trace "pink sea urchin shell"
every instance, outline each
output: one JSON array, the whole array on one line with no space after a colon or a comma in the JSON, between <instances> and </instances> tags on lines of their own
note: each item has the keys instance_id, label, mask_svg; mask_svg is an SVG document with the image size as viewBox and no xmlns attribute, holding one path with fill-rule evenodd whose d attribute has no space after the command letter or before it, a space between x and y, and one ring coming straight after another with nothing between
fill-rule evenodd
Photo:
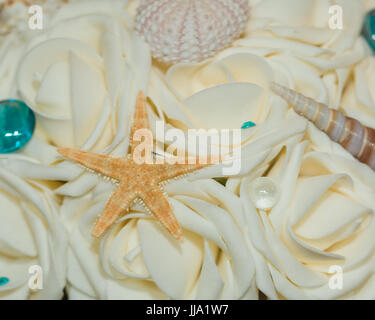
<instances>
[{"instance_id":1,"label":"pink sea urchin shell","mask_svg":"<svg viewBox=\"0 0 375 320\"><path fill-rule=\"evenodd\" d=\"M138 8L136 20L136 31L143 36L146 41L150 46L153 56L157 59L167 63L188 62L197 62L213 55L227 46L242 33L249 16L249 9L248 0L143 0Z\"/></svg>"}]
</instances>

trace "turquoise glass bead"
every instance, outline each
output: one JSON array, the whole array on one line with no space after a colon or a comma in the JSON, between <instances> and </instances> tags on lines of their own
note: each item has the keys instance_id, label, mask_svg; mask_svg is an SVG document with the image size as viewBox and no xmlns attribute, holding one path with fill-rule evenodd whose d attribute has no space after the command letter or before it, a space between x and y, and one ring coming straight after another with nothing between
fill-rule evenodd
<instances>
[{"instance_id":1,"label":"turquoise glass bead","mask_svg":"<svg viewBox=\"0 0 375 320\"><path fill-rule=\"evenodd\" d=\"M251 121L247 121L249 122L245 122L242 126L241 129L246 129L256 126L256 124Z\"/></svg>"},{"instance_id":2,"label":"turquoise glass bead","mask_svg":"<svg viewBox=\"0 0 375 320\"><path fill-rule=\"evenodd\" d=\"M9 279L5 277L0 277L0 286L7 285L5 284L9 283Z\"/></svg>"},{"instance_id":3,"label":"turquoise glass bead","mask_svg":"<svg viewBox=\"0 0 375 320\"><path fill-rule=\"evenodd\" d=\"M368 12L365 17L362 32L362 34L369 44L373 51L375 51L375 9Z\"/></svg>"},{"instance_id":4,"label":"turquoise glass bead","mask_svg":"<svg viewBox=\"0 0 375 320\"><path fill-rule=\"evenodd\" d=\"M8 100L0 101L0 152L1 154L13 152L25 146L32 136L35 126L35 116L32 110L22 101L11 99L13 100Z\"/></svg>"}]
</instances>

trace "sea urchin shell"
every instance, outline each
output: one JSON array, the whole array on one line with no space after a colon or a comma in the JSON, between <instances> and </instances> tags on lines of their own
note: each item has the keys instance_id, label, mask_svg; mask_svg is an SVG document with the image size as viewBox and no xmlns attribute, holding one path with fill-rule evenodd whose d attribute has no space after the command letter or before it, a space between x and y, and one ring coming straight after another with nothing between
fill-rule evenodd
<instances>
[{"instance_id":1,"label":"sea urchin shell","mask_svg":"<svg viewBox=\"0 0 375 320\"><path fill-rule=\"evenodd\" d=\"M208 58L227 46L242 33L249 16L249 9L248 0L143 0L138 8L136 20L136 31L143 36L146 41L150 46L153 56L157 59L167 63L190 62L196 62Z\"/></svg>"}]
</instances>

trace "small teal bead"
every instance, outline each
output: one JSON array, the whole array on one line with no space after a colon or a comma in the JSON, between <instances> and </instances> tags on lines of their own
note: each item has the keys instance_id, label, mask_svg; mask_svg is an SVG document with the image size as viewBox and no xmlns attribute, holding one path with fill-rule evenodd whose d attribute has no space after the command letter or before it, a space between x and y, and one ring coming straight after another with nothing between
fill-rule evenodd
<instances>
[{"instance_id":1,"label":"small teal bead","mask_svg":"<svg viewBox=\"0 0 375 320\"><path fill-rule=\"evenodd\" d=\"M5 277L0 277L0 286L7 285L5 284L9 283L9 279Z\"/></svg>"},{"instance_id":2,"label":"small teal bead","mask_svg":"<svg viewBox=\"0 0 375 320\"><path fill-rule=\"evenodd\" d=\"M247 121L249 122L245 122L242 126L241 129L246 129L256 126L256 124L251 121Z\"/></svg>"},{"instance_id":3,"label":"small teal bead","mask_svg":"<svg viewBox=\"0 0 375 320\"><path fill-rule=\"evenodd\" d=\"M0 101L0 153L11 153L25 146L32 136L35 126L35 116L32 110L22 101L10 99L12 100L9 100Z\"/></svg>"},{"instance_id":4,"label":"small teal bead","mask_svg":"<svg viewBox=\"0 0 375 320\"><path fill-rule=\"evenodd\" d=\"M369 11L365 17L362 32L362 34L369 44L373 51L375 51L375 9L370 11Z\"/></svg>"}]
</instances>

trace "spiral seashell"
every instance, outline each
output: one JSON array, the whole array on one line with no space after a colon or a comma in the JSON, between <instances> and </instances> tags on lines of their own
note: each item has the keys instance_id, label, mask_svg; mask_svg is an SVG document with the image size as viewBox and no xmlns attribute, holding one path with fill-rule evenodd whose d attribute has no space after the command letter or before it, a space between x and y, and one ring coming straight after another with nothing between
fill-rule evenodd
<instances>
[{"instance_id":1,"label":"spiral seashell","mask_svg":"<svg viewBox=\"0 0 375 320\"><path fill-rule=\"evenodd\" d=\"M319 103L312 99L304 96L296 91L289 89L275 83L272 83L272 90L293 106L295 111L300 115L306 118L315 124L318 128L324 132L334 141L340 144L349 152L360 161L375 170L375 129L363 126L358 120L345 116L342 112L329 108L326 104Z\"/></svg>"},{"instance_id":2,"label":"spiral seashell","mask_svg":"<svg viewBox=\"0 0 375 320\"><path fill-rule=\"evenodd\" d=\"M249 7L248 0L176 0L172 1L166 0L142 0L137 12L135 30L144 37L145 41L149 44L154 57L166 63L191 62L196 62L208 58L227 46L242 33L249 16Z\"/></svg>"}]
</instances>

